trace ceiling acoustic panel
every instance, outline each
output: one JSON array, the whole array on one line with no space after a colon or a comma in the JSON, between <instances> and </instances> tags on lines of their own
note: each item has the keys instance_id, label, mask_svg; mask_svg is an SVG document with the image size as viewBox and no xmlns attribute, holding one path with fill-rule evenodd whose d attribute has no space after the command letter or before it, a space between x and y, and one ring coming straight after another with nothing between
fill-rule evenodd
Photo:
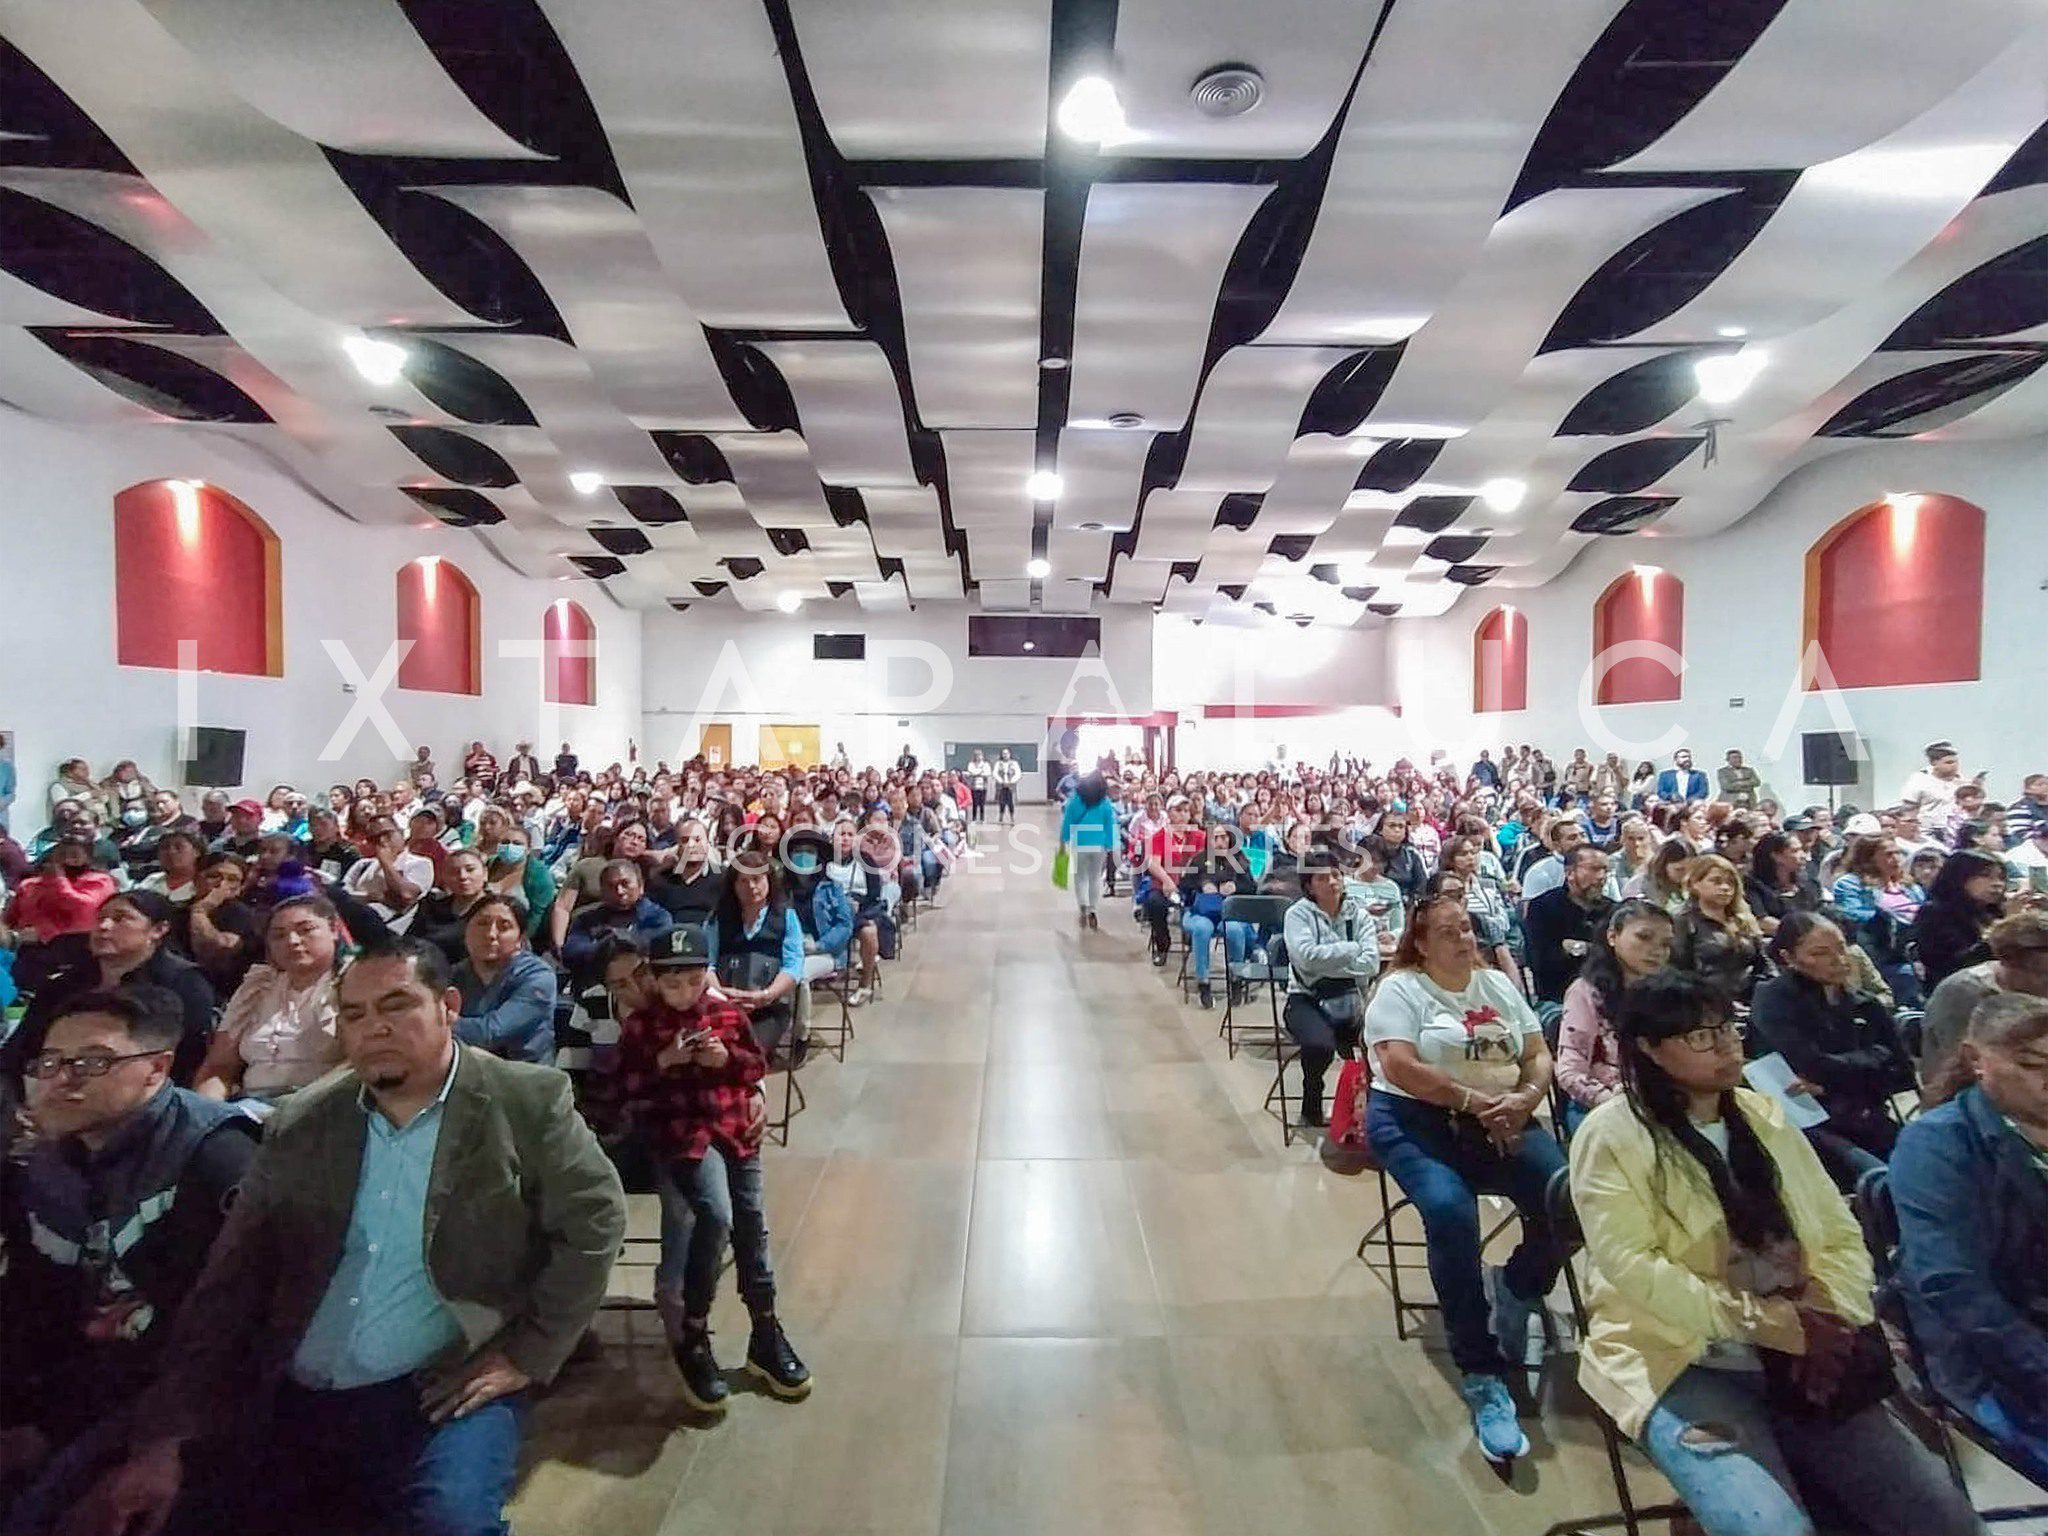
<instances>
[{"instance_id":1,"label":"ceiling acoustic panel","mask_svg":"<svg viewBox=\"0 0 2048 1536\"><path fill-rule=\"evenodd\" d=\"M209 62L239 95L276 122L314 143L364 154L519 160L539 157L488 119L447 75L396 0L143 0L150 13L194 57Z\"/></svg>"},{"instance_id":2,"label":"ceiling acoustic panel","mask_svg":"<svg viewBox=\"0 0 2048 1536\"><path fill-rule=\"evenodd\" d=\"M1264 491L1272 485L1297 431L1309 399L1326 375L1353 354L1350 349L1322 347L1240 346L1219 357L1204 380L1190 433L1187 455L1176 483L1179 488L1227 491Z\"/></svg>"},{"instance_id":3,"label":"ceiling acoustic panel","mask_svg":"<svg viewBox=\"0 0 2048 1536\"><path fill-rule=\"evenodd\" d=\"M1098 183L1090 191L1082 238L1076 299L1069 423L1078 426L1099 425L1119 416L1134 416L1152 431L1179 431L1191 410L1224 269L1248 221L1272 188L1232 184Z\"/></svg>"},{"instance_id":4,"label":"ceiling acoustic panel","mask_svg":"<svg viewBox=\"0 0 2048 1536\"><path fill-rule=\"evenodd\" d=\"M1145 498L1133 552L1138 558L1166 563L1199 560L1208 547L1208 536L1216 520L1219 497L1212 491L1154 490Z\"/></svg>"},{"instance_id":5,"label":"ceiling acoustic panel","mask_svg":"<svg viewBox=\"0 0 2048 1536\"><path fill-rule=\"evenodd\" d=\"M1379 7L1339 0L1122 0L1116 9L1117 85L1128 129L1115 152L1132 156L1296 159L1308 153L1334 123L1370 38ZM1213 117L1197 104L1203 78L1224 62L1257 71L1262 95L1256 107L1239 115Z\"/></svg>"},{"instance_id":6,"label":"ceiling acoustic panel","mask_svg":"<svg viewBox=\"0 0 2048 1536\"><path fill-rule=\"evenodd\" d=\"M176 42L138 0L70 0L58 6L39 0L0 0L0 34L19 48L95 122L170 204L281 292L329 322L358 325L461 325L475 321L414 268L342 182L318 146L249 105L226 81Z\"/></svg>"},{"instance_id":7,"label":"ceiling acoustic panel","mask_svg":"<svg viewBox=\"0 0 2048 1536\"><path fill-rule=\"evenodd\" d=\"M953 523L960 528L1031 527L1032 505L1024 483L1035 467L1035 433L1025 430L949 431L942 433Z\"/></svg>"},{"instance_id":8,"label":"ceiling acoustic panel","mask_svg":"<svg viewBox=\"0 0 2048 1536\"><path fill-rule=\"evenodd\" d=\"M1054 527L1078 530L1127 531L1134 523L1145 467L1153 438L1149 432L1070 428L1060 434L1057 470L1063 484L1053 512Z\"/></svg>"},{"instance_id":9,"label":"ceiling acoustic panel","mask_svg":"<svg viewBox=\"0 0 2048 1536\"><path fill-rule=\"evenodd\" d=\"M168 417L111 388L52 349L24 328L0 325L0 401L32 415L93 425L166 421Z\"/></svg>"},{"instance_id":10,"label":"ceiling acoustic panel","mask_svg":"<svg viewBox=\"0 0 2048 1536\"><path fill-rule=\"evenodd\" d=\"M1370 438L1340 438L1314 433L1295 440L1272 487L1265 496L1253 527L1267 535L1319 534L1328 528L1343 508L1364 463L1381 444Z\"/></svg>"},{"instance_id":11,"label":"ceiling acoustic panel","mask_svg":"<svg viewBox=\"0 0 2048 1536\"><path fill-rule=\"evenodd\" d=\"M749 423L732 401L701 324L679 298L633 210L602 189L573 186L496 184L435 188L435 194L476 217L500 236L537 277L601 388L635 425L647 430L747 428Z\"/></svg>"},{"instance_id":12,"label":"ceiling acoustic panel","mask_svg":"<svg viewBox=\"0 0 2048 1536\"><path fill-rule=\"evenodd\" d=\"M749 513L762 528L820 528L834 526L815 464L803 437L795 432L716 434L713 439L729 464Z\"/></svg>"},{"instance_id":13,"label":"ceiling acoustic panel","mask_svg":"<svg viewBox=\"0 0 2048 1536\"><path fill-rule=\"evenodd\" d=\"M569 55L608 133L612 153L659 257L690 309L707 324L738 327L845 329L851 328L827 257L788 81L764 7L756 0L538 0Z\"/></svg>"},{"instance_id":14,"label":"ceiling acoustic panel","mask_svg":"<svg viewBox=\"0 0 2048 1536\"><path fill-rule=\"evenodd\" d=\"M790 11L826 129L841 154L858 161L933 158L1038 158L1045 152L1052 0L791 0Z\"/></svg>"},{"instance_id":15,"label":"ceiling acoustic panel","mask_svg":"<svg viewBox=\"0 0 2048 1536\"><path fill-rule=\"evenodd\" d=\"M894 374L880 348L867 340L829 340L761 342L758 349L779 369L795 400L802 432L820 477L828 484L850 486L908 486L916 484L906 437L902 401Z\"/></svg>"},{"instance_id":16,"label":"ceiling acoustic panel","mask_svg":"<svg viewBox=\"0 0 2048 1536\"><path fill-rule=\"evenodd\" d=\"M1613 168L1622 171L1656 173L1808 167L1841 156L1893 133L1939 101L1955 93L2026 29L2040 23L2039 7L2030 0L1970 0L1963 4L1934 5L1908 0L1789 0L1768 27L1703 101L1653 144Z\"/></svg>"},{"instance_id":17,"label":"ceiling acoustic panel","mask_svg":"<svg viewBox=\"0 0 2048 1536\"><path fill-rule=\"evenodd\" d=\"M1621 9L1625 0L1558 0L1536 6L1521 0L1470 0L1458 5L1394 4L1344 122L1314 230L1287 299L1261 339L1268 342L1374 344L1402 340L1418 330L1476 257L1501 211L1541 126L1589 47Z\"/></svg>"}]
</instances>

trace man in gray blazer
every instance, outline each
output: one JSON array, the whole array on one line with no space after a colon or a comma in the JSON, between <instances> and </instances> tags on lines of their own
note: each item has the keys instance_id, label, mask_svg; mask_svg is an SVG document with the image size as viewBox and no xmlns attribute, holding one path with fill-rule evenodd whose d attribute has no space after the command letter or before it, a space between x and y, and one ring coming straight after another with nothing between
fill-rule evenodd
<instances>
[{"instance_id":1,"label":"man in gray blazer","mask_svg":"<svg viewBox=\"0 0 2048 1536\"><path fill-rule=\"evenodd\" d=\"M154 1530L170 1511L174 1530L298 1531L357 1515L433 1536L506 1531L503 1508L516 1469L528 1388L556 1375L601 1302L626 1223L623 1191L612 1164L576 1112L568 1079L552 1068L504 1061L454 1041L460 1001L440 951L420 941L385 937L364 948L338 982L338 1029L348 1066L295 1095L277 1114L197 1285L183 1306L159 1378L134 1408L128 1458L76 1511L76 1531Z\"/></svg>"}]
</instances>

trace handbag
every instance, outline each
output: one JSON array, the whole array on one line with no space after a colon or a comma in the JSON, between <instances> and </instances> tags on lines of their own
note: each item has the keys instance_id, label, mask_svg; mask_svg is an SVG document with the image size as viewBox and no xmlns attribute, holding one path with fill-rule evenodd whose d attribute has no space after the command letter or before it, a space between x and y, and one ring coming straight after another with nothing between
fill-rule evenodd
<instances>
[{"instance_id":1,"label":"handbag","mask_svg":"<svg viewBox=\"0 0 2048 1536\"><path fill-rule=\"evenodd\" d=\"M1068 849L1063 843L1056 851L1052 861L1051 870L1052 883L1057 889L1064 890L1069 889L1070 873L1070 855Z\"/></svg>"},{"instance_id":2,"label":"handbag","mask_svg":"<svg viewBox=\"0 0 2048 1536\"><path fill-rule=\"evenodd\" d=\"M1798 1374L1803 1357L1767 1349L1758 1351L1764 1366L1767 1396L1774 1412L1792 1418L1842 1423L1889 1399L1899 1389L1891 1350L1881 1328L1875 1322L1855 1329L1850 1352L1828 1400L1817 1403L1807 1394Z\"/></svg>"},{"instance_id":3,"label":"handbag","mask_svg":"<svg viewBox=\"0 0 2048 1536\"><path fill-rule=\"evenodd\" d=\"M1328 1127L1330 1140L1352 1150L1362 1150L1366 1147L1364 1109L1367 1084L1366 1062L1354 1059L1344 1061L1340 1067L1333 1096Z\"/></svg>"}]
</instances>

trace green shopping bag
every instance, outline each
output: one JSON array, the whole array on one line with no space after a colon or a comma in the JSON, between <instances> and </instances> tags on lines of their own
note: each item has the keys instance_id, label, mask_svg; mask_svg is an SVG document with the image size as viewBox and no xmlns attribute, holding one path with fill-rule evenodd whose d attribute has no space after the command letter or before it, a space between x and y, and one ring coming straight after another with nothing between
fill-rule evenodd
<instances>
[{"instance_id":1,"label":"green shopping bag","mask_svg":"<svg viewBox=\"0 0 2048 1536\"><path fill-rule=\"evenodd\" d=\"M1069 888L1070 857L1068 848L1064 844L1057 849L1052 862L1052 881L1056 888L1065 890Z\"/></svg>"}]
</instances>

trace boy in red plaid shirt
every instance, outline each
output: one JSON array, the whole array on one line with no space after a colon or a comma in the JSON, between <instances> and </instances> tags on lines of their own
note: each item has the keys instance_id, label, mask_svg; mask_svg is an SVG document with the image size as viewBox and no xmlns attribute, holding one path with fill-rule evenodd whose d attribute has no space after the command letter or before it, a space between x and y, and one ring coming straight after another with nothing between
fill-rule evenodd
<instances>
[{"instance_id":1,"label":"boy in red plaid shirt","mask_svg":"<svg viewBox=\"0 0 2048 1536\"><path fill-rule=\"evenodd\" d=\"M651 998L621 1021L616 1084L624 1107L694 1215L683 1267L682 1323L672 1349L683 1378L685 1399L701 1412L724 1412L730 1392L712 1352L708 1316L726 1243L732 1241L739 1291L753 1318L745 1369L779 1397L795 1401L810 1393L811 1374L792 1349L776 1318L774 1278L769 1257L755 1091L767 1068L745 1012L710 986L709 947L702 927L685 923L654 939L648 959L654 973Z\"/></svg>"}]
</instances>

